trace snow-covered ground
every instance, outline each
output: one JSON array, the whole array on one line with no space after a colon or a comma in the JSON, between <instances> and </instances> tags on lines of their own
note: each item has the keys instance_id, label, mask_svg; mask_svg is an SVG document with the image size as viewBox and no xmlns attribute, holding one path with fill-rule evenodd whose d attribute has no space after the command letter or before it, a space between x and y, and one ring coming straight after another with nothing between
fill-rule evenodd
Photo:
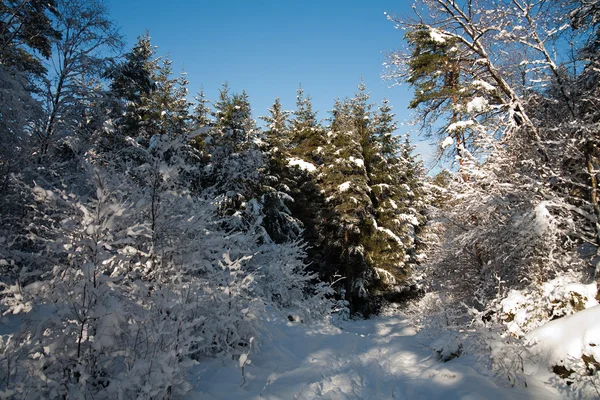
<instances>
[{"instance_id":1,"label":"snow-covered ground","mask_svg":"<svg viewBox=\"0 0 600 400\"><path fill-rule=\"evenodd\" d=\"M188 399L221 399L225 400L250 399L429 399L557 399L562 397L557 392L534 380L528 383L528 388L513 388L479 368L474 358L465 356L443 363L437 360L421 341L419 335L399 316L388 316L362 321L350 321L334 326L327 324L312 326L296 322L272 321L267 324L270 339L263 339L262 347L251 357L251 364L245 366L244 378L238 361L204 360L193 369L192 378L196 385L194 391L188 395Z\"/></svg>"}]
</instances>

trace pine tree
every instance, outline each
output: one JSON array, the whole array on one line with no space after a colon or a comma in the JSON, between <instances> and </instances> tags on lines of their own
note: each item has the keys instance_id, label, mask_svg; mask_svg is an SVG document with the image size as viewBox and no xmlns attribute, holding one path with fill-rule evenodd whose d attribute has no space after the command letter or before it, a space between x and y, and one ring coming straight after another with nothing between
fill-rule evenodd
<instances>
[{"instance_id":1,"label":"pine tree","mask_svg":"<svg viewBox=\"0 0 600 400\"><path fill-rule=\"evenodd\" d=\"M414 87L414 96L410 103L409 108L419 110L423 129L428 135L437 136L440 142L447 137L452 137L456 156L457 155L462 166L464 149L473 150L474 142L474 137L470 132L468 124L459 122L466 118L466 102L472 97L472 93L464 82L466 78L463 66L469 61L461 54L460 44L456 38L425 25L418 25L406 33L405 37L411 49L411 56L408 62L408 75L406 81ZM443 126L433 133L435 121L445 116ZM448 147L448 142L443 142L441 151Z\"/></svg>"},{"instance_id":2,"label":"pine tree","mask_svg":"<svg viewBox=\"0 0 600 400\"><path fill-rule=\"evenodd\" d=\"M272 106L269 110L270 114L269 116L259 117L267 124L265 132L266 140L270 148L275 149L279 149L279 151L285 151L289 149L290 145L290 140L288 128L288 118L291 113L290 111L283 110L279 98L276 98Z\"/></svg>"},{"instance_id":3,"label":"pine tree","mask_svg":"<svg viewBox=\"0 0 600 400\"><path fill-rule=\"evenodd\" d=\"M293 192L292 188L296 186L295 182L290 184L290 180L294 174L290 165L289 132L287 125L287 119L291 112L283 110L278 97L269 111L271 115L259 117L267 123L266 129L263 133L264 137L264 144L262 148L267 159L267 164L264 170L261 192L261 203L263 207L265 229L273 241L280 243L293 240L299 237L301 233L302 224L298 219L293 217L289 207L294 203Z\"/></svg>"},{"instance_id":4,"label":"pine tree","mask_svg":"<svg viewBox=\"0 0 600 400\"><path fill-rule=\"evenodd\" d=\"M322 181L327 203L323 213L325 222L323 228L328 258L324 276L329 277L338 274L344 277L345 298L349 301L351 311L367 314L377 311L379 299L409 285L413 267L418 261L418 232L424 221L422 214L424 206L420 198L422 173L412 152L413 148L407 140L403 145L395 135L396 125L388 102L384 101L378 113L373 113L365 85L361 83L355 96L350 99L336 101L328 134L329 142L325 153L327 157L323 166Z\"/></svg>"},{"instance_id":5,"label":"pine tree","mask_svg":"<svg viewBox=\"0 0 600 400\"><path fill-rule=\"evenodd\" d=\"M203 87L194 98L195 102L192 113L190 116L189 130L193 136L191 140L192 146L198 150L203 163L208 163L208 159L207 140L210 135L211 126L214 126L214 122L210 115L211 114L210 101L205 96Z\"/></svg>"},{"instance_id":6,"label":"pine tree","mask_svg":"<svg viewBox=\"0 0 600 400\"><path fill-rule=\"evenodd\" d=\"M131 103L139 103L143 95L149 95L156 87L155 81L151 78L159 63L155 58L156 49L151 43L151 39L148 31L144 35L138 36L137 41L132 50L124 55L125 61L114 68L107 73L107 77L111 79L110 87L114 95L119 98Z\"/></svg>"},{"instance_id":7,"label":"pine tree","mask_svg":"<svg viewBox=\"0 0 600 400\"><path fill-rule=\"evenodd\" d=\"M249 100L246 92L230 94L228 84L225 82L220 90L219 99L213 104L214 110L212 114L216 121L214 126L212 139L221 146L221 150L225 151L229 154L237 152L250 143L250 137L256 133L256 126L254 121L251 117L251 110Z\"/></svg>"},{"instance_id":8,"label":"pine tree","mask_svg":"<svg viewBox=\"0 0 600 400\"><path fill-rule=\"evenodd\" d=\"M265 207L265 225L272 238L283 238L287 240L291 238L300 237L307 243L307 262L312 271L321 273L325 270L324 265L322 228L322 214L325 207L323 197L317 184L320 167L312 163L306 155L297 152L293 145L292 124L287 119L293 113L283 110L278 98L270 109L270 116L261 117L267 124L267 128L264 134L265 148L268 158L268 166L265 170L265 181L262 189L268 191L263 196ZM273 206L266 206L269 201ZM312 107L305 103L308 109Z\"/></svg>"}]
</instances>

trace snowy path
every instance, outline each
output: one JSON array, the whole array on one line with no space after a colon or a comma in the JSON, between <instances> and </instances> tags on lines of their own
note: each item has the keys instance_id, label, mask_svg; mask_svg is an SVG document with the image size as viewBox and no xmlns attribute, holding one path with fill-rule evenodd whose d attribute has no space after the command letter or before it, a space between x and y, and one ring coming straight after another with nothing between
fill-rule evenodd
<instances>
[{"instance_id":1,"label":"snowy path","mask_svg":"<svg viewBox=\"0 0 600 400\"><path fill-rule=\"evenodd\" d=\"M540 385L526 389L498 386L491 377L482 375L475 369L473 360L468 357L462 357L446 363L439 362L419 343L414 331L398 317L382 317L373 320L344 323L343 329L330 326L313 328L297 323L274 323L268 327L273 340L264 341L260 351L253 356L251 365L246 366L245 383L241 386L241 371L235 361L226 365L221 361L211 360L202 362L195 371L197 386L188 399L220 399L224 400L243 399L372 399L549 399L558 398L555 392L549 391Z\"/></svg>"}]
</instances>

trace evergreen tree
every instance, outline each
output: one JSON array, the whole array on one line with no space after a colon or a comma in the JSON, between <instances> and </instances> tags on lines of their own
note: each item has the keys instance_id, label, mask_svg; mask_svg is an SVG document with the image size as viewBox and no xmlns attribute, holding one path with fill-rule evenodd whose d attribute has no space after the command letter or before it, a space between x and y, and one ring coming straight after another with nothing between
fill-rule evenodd
<instances>
[{"instance_id":1,"label":"evergreen tree","mask_svg":"<svg viewBox=\"0 0 600 400\"><path fill-rule=\"evenodd\" d=\"M190 130L193 135L191 142L194 147L198 150L204 163L208 163L207 137L209 137L210 129L214 124L214 122L210 117L211 112L210 101L205 96L203 87L201 88L198 94L194 98L195 102L192 113L190 116Z\"/></svg>"},{"instance_id":2,"label":"evergreen tree","mask_svg":"<svg viewBox=\"0 0 600 400\"><path fill-rule=\"evenodd\" d=\"M283 110L277 98L270 110L270 116L261 117L267 124L267 128L264 134L265 148L268 158L268 167L265 171L265 181L263 189L268 192L264 195L265 203L265 224L272 237L289 239L300 236L307 244L307 262L311 271L323 273L325 269L324 265L322 228L323 212L325 206L323 196L318 185L319 166L310 162L311 158L297 150L293 145L292 123L288 122L291 112ZM312 109L310 105L304 102L305 108ZM270 202L272 206L267 206L266 202ZM306 116L311 113L301 112ZM314 124L310 122L306 125ZM275 232L285 232L280 234Z\"/></svg>"},{"instance_id":3,"label":"evergreen tree","mask_svg":"<svg viewBox=\"0 0 600 400\"><path fill-rule=\"evenodd\" d=\"M414 87L414 96L410 103L409 108L418 110L422 129L429 136L434 136L441 145L440 152L452 147L462 167L466 150L473 152L477 147L477 138L478 132L475 118L487 110L488 99L493 99L493 88L490 94L488 86L472 77L473 71L468 71L468 67L474 63L465 53L459 40L432 27L424 25L417 25L407 32L405 36L411 50L410 58L407 64L408 69L406 81ZM481 97L474 103L468 103L476 97L479 92L485 97ZM442 127L435 123L442 120ZM452 138L451 142L445 138Z\"/></svg>"},{"instance_id":4,"label":"evergreen tree","mask_svg":"<svg viewBox=\"0 0 600 400\"><path fill-rule=\"evenodd\" d=\"M248 96L244 90L241 94L235 93L230 96L228 83L224 83L220 89L219 98L213 105L214 109L212 114L216 121L214 126L212 140L226 156L239 151L245 146L247 147L250 143L250 138L257 133L255 123L251 117L251 110Z\"/></svg>"},{"instance_id":5,"label":"evergreen tree","mask_svg":"<svg viewBox=\"0 0 600 400\"><path fill-rule=\"evenodd\" d=\"M273 106L269 109L270 115L259 117L267 123L266 129L263 133L264 137L263 151L267 160L263 175L261 203L263 207L265 229L273 241L280 243L293 240L300 236L302 224L298 219L293 217L289 208L295 201L291 188L296 186L296 182L290 182L294 173L290 165L289 132L287 125L287 119L290 112L283 110L279 98L276 98Z\"/></svg>"},{"instance_id":6,"label":"evergreen tree","mask_svg":"<svg viewBox=\"0 0 600 400\"><path fill-rule=\"evenodd\" d=\"M186 134L188 126L190 104L187 100L187 88L188 82L184 72L177 78L173 78L172 61L167 57L162 60L162 64L155 73L154 80L156 85L155 89L148 98L148 116L147 121L144 127L147 135L151 136L155 134L165 134L176 135Z\"/></svg>"},{"instance_id":7,"label":"evergreen tree","mask_svg":"<svg viewBox=\"0 0 600 400\"><path fill-rule=\"evenodd\" d=\"M214 104L213 115L216 121L209 131L206 141L206 146L209 156L209 162L204 171L205 180L204 184L215 197L219 211L223 218L223 224L233 230L245 232L251 231L255 233L258 241L267 242L271 241L262 224L263 213L260 197L263 193L262 188L264 172L267 165L265 155L258 146L260 134L252 117L249 100L246 93L230 95L228 84L223 84L219 98Z\"/></svg>"},{"instance_id":8,"label":"evergreen tree","mask_svg":"<svg viewBox=\"0 0 600 400\"><path fill-rule=\"evenodd\" d=\"M394 298L389 295L410 284L411 273L419 258L417 251L417 234L424 221L422 214L424 207L420 199L422 173L414 156L409 141L402 144L394 134L396 127L389 103L385 100L377 114L372 113L366 86L361 83L355 96L350 99L336 101L333 111L322 181L328 206L324 212L324 236L328 253L326 278L338 274L344 277L344 291L352 312L367 314L377 311L380 296Z\"/></svg>"},{"instance_id":9,"label":"evergreen tree","mask_svg":"<svg viewBox=\"0 0 600 400\"><path fill-rule=\"evenodd\" d=\"M417 184L416 180L409 180L409 176L414 168L415 160L411 153L411 147L403 148L398 137L393 135L396 128L388 101L384 101L373 123L373 138L376 144L373 156L369 182L374 209L373 227L375 232L370 237L373 263L381 274L382 288L387 288L405 283L409 277L411 272L409 254L414 252L414 237L415 227L420 224L411 212L413 205L414 189Z\"/></svg>"},{"instance_id":10,"label":"evergreen tree","mask_svg":"<svg viewBox=\"0 0 600 400\"><path fill-rule=\"evenodd\" d=\"M136 43L130 52L125 55L125 61L108 72L108 76L111 80L110 88L113 94L122 101L114 112L118 125L124 134L136 138L142 138L149 141L149 137L145 132L145 126L150 118L149 100L151 95L157 89L155 74L159 64L159 59L155 55L157 50L151 43L151 39L147 31L144 36L139 36Z\"/></svg>"},{"instance_id":11,"label":"evergreen tree","mask_svg":"<svg viewBox=\"0 0 600 400\"><path fill-rule=\"evenodd\" d=\"M194 99L196 103L193 108L193 112L191 117L192 121L192 130L198 129L203 127L207 127L213 124L213 123L209 116L210 116L211 110L209 106L210 102L206 97L204 93L204 89L202 87Z\"/></svg>"},{"instance_id":12,"label":"evergreen tree","mask_svg":"<svg viewBox=\"0 0 600 400\"><path fill-rule=\"evenodd\" d=\"M296 105L297 107L293 114L294 116L290 122L291 147L294 155L318 165L323 164L323 152L326 141L323 130L316 118L317 112L312 110L312 104L310 96L304 96L304 89L300 86L297 92Z\"/></svg>"},{"instance_id":13,"label":"evergreen tree","mask_svg":"<svg viewBox=\"0 0 600 400\"><path fill-rule=\"evenodd\" d=\"M269 168L270 174L277 175L281 175L287 166L290 158L290 148L291 136L288 127L288 118L291 113L289 111L283 110L279 98L276 98L275 102L269 110L270 116L259 117L267 124L266 129L263 133L266 146L265 150L268 154L269 158Z\"/></svg>"},{"instance_id":14,"label":"evergreen tree","mask_svg":"<svg viewBox=\"0 0 600 400\"><path fill-rule=\"evenodd\" d=\"M372 213L372 203L369 195L368 176L364 157L365 151L363 147L364 139L361 135L365 120L357 121L367 115L367 110L359 106L364 103L362 98L355 102L348 100L335 102L329 135L329 143L326 151L327 157L323 172L323 183L329 212L324 227L328 250L328 275L341 274L344 278L345 299L349 301L352 312L372 313L369 292L375 276L369 265L364 241Z\"/></svg>"},{"instance_id":15,"label":"evergreen tree","mask_svg":"<svg viewBox=\"0 0 600 400\"><path fill-rule=\"evenodd\" d=\"M288 118L291 112L282 109L282 108L279 98L276 98L272 106L269 110L270 114L269 116L259 117L267 124L265 134L267 142L272 149L279 149L279 151L285 151L289 149L291 140L288 128Z\"/></svg>"}]
</instances>

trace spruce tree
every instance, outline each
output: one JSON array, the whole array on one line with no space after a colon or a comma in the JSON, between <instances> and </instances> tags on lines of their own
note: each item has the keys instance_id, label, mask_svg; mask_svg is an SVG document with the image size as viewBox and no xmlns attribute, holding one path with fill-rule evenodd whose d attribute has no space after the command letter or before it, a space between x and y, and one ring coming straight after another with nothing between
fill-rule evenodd
<instances>
[{"instance_id":1,"label":"spruce tree","mask_svg":"<svg viewBox=\"0 0 600 400\"><path fill-rule=\"evenodd\" d=\"M357 106L350 100L336 101L329 133L329 142L326 152L327 156L323 171L323 182L328 209L324 228L327 246L329 269L326 273L330 276L337 274L344 276L345 299L349 301L352 312L371 313L368 295L374 276L373 271L368 264L368 256L364 247L365 229L371 216L372 204L369 194L368 177L364 156L363 141L360 130L362 122L358 123L356 116L367 110L357 111Z\"/></svg>"},{"instance_id":2,"label":"spruce tree","mask_svg":"<svg viewBox=\"0 0 600 400\"><path fill-rule=\"evenodd\" d=\"M188 82L184 72L177 78L173 77L172 61L167 57L162 60L161 66L154 72L154 79L156 84L156 88L148 98L148 117L145 127L147 134L151 136L155 134L169 134L174 135L186 133L188 125L190 104L187 100L187 88Z\"/></svg>"},{"instance_id":3,"label":"spruce tree","mask_svg":"<svg viewBox=\"0 0 600 400\"><path fill-rule=\"evenodd\" d=\"M278 243L295 240L301 235L302 222L293 216L289 207L295 202L293 190L296 186L296 172L290 154L289 144L290 140L287 119L291 112L283 110L279 98L276 98L273 106L269 109L270 115L259 117L266 122L266 129L263 133L264 149L267 162L264 172L261 190L262 194L261 201L263 208L265 228L272 240Z\"/></svg>"},{"instance_id":4,"label":"spruce tree","mask_svg":"<svg viewBox=\"0 0 600 400\"><path fill-rule=\"evenodd\" d=\"M311 155L298 150L294 140L300 140L301 135L294 135L303 131L308 132L312 128L318 132L323 130L316 123L316 113L313 114L310 99L304 99L303 94L294 118L290 123L289 116L293 113L283 110L278 98L270 109L270 115L261 118L268 124L264 134L265 148L269 160L265 178L265 187L273 193L264 196L265 200L279 206L269 208L265 202L265 208L272 211L266 211L265 223L269 232L288 232L284 235L278 234L271 235L273 238L282 237L290 238L299 236L301 227L302 239L308 244L307 253L307 262L311 271L324 272L322 225L324 204L324 199L318 186L319 165L313 163ZM311 149L311 145L307 143L306 149ZM274 200L274 196L278 197L278 204ZM311 141L310 134L306 139Z\"/></svg>"},{"instance_id":5,"label":"spruce tree","mask_svg":"<svg viewBox=\"0 0 600 400\"><path fill-rule=\"evenodd\" d=\"M204 93L204 89L202 87L197 95L193 97L196 103L195 103L191 117L192 121L192 130L198 129L203 127L207 127L213 124L213 122L210 117L211 110L209 105L210 101L206 97Z\"/></svg>"},{"instance_id":6,"label":"spruce tree","mask_svg":"<svg viewBox=\"0 0 600 400\"><path fill-rule=\"evenodd\" d=\"M210 117L211 113L210 102L205 96L203 87L194 98L195 102L192 113L190 116L189 128L193 136L191 140L191 145L198 150L201 157L204 163L208 163L207 139L210 134L210 129L214 124L214 120Z\"/></svg>"},{"instance_id":7,"label":"spruce tree","mask_svg":"<svg viewBox=\"0 0 600 400\"><path fill-rule=\"evenodd\" d=\"M159 60L156 56L156 48L152 45L148 31L144 36L139 36L136 43L130 52L125 55L125 61L109 71L107 75L111 80L110 88L115 97L120 100L113 113L116 119L117 124L124 135L149 140L149 136L146 130L147 121L152 118L149 103L150 96L157 89L155 74L159 64Z\"/></svg>"},{"instance_id":8,"label":"spruce tree","mask_svg":"<svg viewBox=\"0 0 600 400\"><path fill-rule=\"evenodd\" d=\"M402 143L395 134L396 126L388 101L384 101L378 112L374 114L365 86L361 82L354 97L346 100L337 100L333 110L322 180L328 206L324 212L324 236L328 255L326 277L338 274L344 277L345 298L349 301L351 311L367 314L377 311L380 297L385 297L410 284L411 272L418 259L417 248L417 236L423 220L420 198L422 174L409 142Z\"/></svg>"},{"instance_id":9,"label":"spruce tree","mask_svg":"<svg viewBox=\"0 0 600 400\"><path fill-rule=\"evenodd\" d=\"M381 290L402 284L409 277L409 269L407 265L407 255L412 247L411 223L416 222L404 216L410 207L409 203L410 189L406 184L407 168L410 168L410 162L403 162L400 153L401 147L397 136L394 136L396 125L388 102L384 100L379 112L375 117L371 128L374 145L374 149L369 178L372 200L374 205L372 234L369 240L373 264L379 274Z\"/></svg>"},{"instance_id":10,"label":"spruce tree","mask_svg":"<svg viewBox=\"0 0 600 400\"><path fill-rule=\"evenodd\" d=\"M304 89L300 86L297 92L296 110L293 112L294 118L290 121L291 141L292 153L300 158L319 165L323 164L323 152L326 141L323 129L318 122L316 117L317 112L312 109L311 96L304 96Z\"/></svg>"}]
</instances>

